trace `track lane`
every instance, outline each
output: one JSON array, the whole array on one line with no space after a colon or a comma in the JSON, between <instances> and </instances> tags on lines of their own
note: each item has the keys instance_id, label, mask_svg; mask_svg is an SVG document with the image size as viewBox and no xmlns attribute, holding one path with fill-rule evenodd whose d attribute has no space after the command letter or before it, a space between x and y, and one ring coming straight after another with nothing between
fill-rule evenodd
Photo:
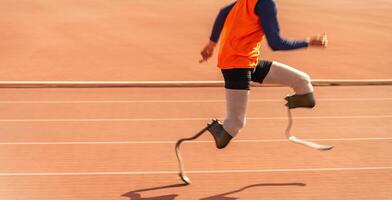
<instances>
[{"instance_id":1,"label":"track lane","mask_svg":"<svg viewBox=\"0 0 392 200\"><path fill-rule=\"evenodd\" d=\"M224 99L224 88L90 88L86 89L68 88L58 88L10 89L2 88L1 91L2 94L0 100L3 101L24 101L28 100L33 101L54 101L91 100L95 101L104 100L182 100ZM379 98L392 97L392 88L389 86L363 86L359 87L318 87L314 90L318 98ZM290 93L291 89L284 87L266 87L262 88L252 88L250 97L253 99L266 99L270 98L277 99L283 99L286 94Z\"/></svg>"},{"instance_id":2,"label":"track lane","mask_svg":"<svg viewBox=\"0 0 392 200\"><path fill-rule=\"evenodd\" d=\"M143 103L121 104L36 104L32 105L28 104L4 104L0 105L1 110L0 119L5 121L10 120L52 120L50 119L58 120L65 119L69 120L88 119L122 119L122 118L139 120L139 121L151 119L169 119L173 118L181 120L182 117L185 121L188 118L203 118L220 117L224 116L225 108L225 104L220 102L216 103L159 103L147 104ZM294 110L293 115L298 117L305 116L312 116L316 117L320 116L337 117L341 116L380 115L384 115L392 112L392 98L391 100L375 101L355 101L349 102L350 106L345 102L319 102L315 109L298 109ZM250 118L267 117L286 117L285 111L284 102L250 102L248 108L248 112L247 116Z\"/></svg>"},{"instance_id":3,"label":"track lane","mask_svg":"<svg viewBox=\"0 0 392 200\"><path fill-rule=\"evenodd\" d=\"M362 171L239 173L207 174L190 173L190 177L196 184L189 187L169 188L139 192L139 199L147 198L206 199L221 198L220 194L231 193L223 198L235 198L250 199L259 196L276 199L358 199L387 199L391 194L389 188L390 170L364 170ZM332 141L336 148L329 152L320 152L286 142L235 142L224 152L215 150L212 143L191 143L183 146L186 170L267 169L321 168L346 167L392 167L391 140L358 140L356 141ZM172 143L167 144L142 144L18 145L0 145L0 162L4 163L0 168L0 172L54 172L147 171L178 170ZM108 141L123 141L128 138L136 141L173 140L198 130L206 121L163 122L155 121L153 127L150 122L136 121L116 122L1 122L4 133L0 137L2 141L89 141L93 140ZM10 199L16 197L33 199L46 199L55 197L59 199L136 199L132 191L180 183L174 174L166 175L143 175L70 176L8 177L0 177L0 196ZM315 119L306 118L295 120L293 132L298 136L310 138L385 137L390 133L389 118ZM237 140L274 139L283 139L282 131L286 125L285 110L278 106L280 102L273 101L268 103L254 102L249 106L265 105L267 109L256 108L253 118L260 113L267 115L282 116L280 120L248 120L248 126ZM324 108L318 111L325 115L335 114L339 115L352 112L361 116L368 114L384 114L392 113L387 107L389 100L378 100L377 103L356 101L352 104L324 101L318 103ZM80 100L114 100L127 100L131 94L136 99L143 100L143 90L135 93L109 97L100 93L84 94L83 90L56 96L57 90L43 94L51 100L73 100L76 96ZM82 106L75 104L73 108L68 105L54 104L50 106L33 104L35 108L29 108L27 104L17 104L18 108L13 107L11 103L0 106L12 106L11 110L39 110L32 116L41 117L41 109L50 112L48 116L53 117L52 110L59 107L72 112L76 115ZM331 90L325 90L319 93L322 98L355 98L360 90L343 88L340 92L331 97ZM110 112L124 114L120 105L107 106L101 105L89 106L87 115L92 117L96 107L100 107L103 114ZM382 98L391 91L384 87L379 90L364 90L362 98ZM193 94L182 95L166 92L164 99L196 99ZM267 89L273 91L267 95L259 93L257 98L280 98L283 93L281 89ZM207 97L220 99L222 94L214 90L207 90ZM0 101L22 100L32 93L9 99L3 97ZM154 94L144 91L151 101L163 94ZM298 116L314 116L309 111L299 111ZM47 100L37 94L33 95L32 100ZM147 115L159 115L152 108ZM243 191L230 193L247 186L251 186ZM205 112L195 108L196 116ZM293 183L303 183L307 186L289 185ZM201 140L211 140L206 134ZM183 129L190 132L180 132L175 129ZM16 113L15 117L27 117ZM115 90L119 93L125 90Z\"/></svg>"},{"instance_id":4,"label":"track lane","mask_svg":"<svg viewBox=\"0 0 392 200\"><path fill-rule=\"evenodd\" d=\"M392 166L392 154L386 153L391 151L392 140L377 140L375 141L335 141L331 142L336 148L332 151L322 152L287 142L245 143L234 143L227 149L223 151L216 150L213 143L194 143L184 144L182 152L187 170L222 170L245 169L314 168L355 167L385 167ZM79 145L0 145L0 160L3 164L0 168L1 173L51 172L55 173L80 172L101 172L136 171L176 171L178 167L174 152L174 144L81 144Z\"/></svg>"},{"instance_id":5,"label":"track lane","mask_svg":"<svg viewBox=\"0 0 392 200\"><path fill-rule=\"evenodd\" d=\"M363 171L333 171L320 173L316 172L289 172L221 174L192 174L191 177L194 184L186 187L178 185L180 181L173 174L163 175L127 175L105 176L64 176L28 177L0 177L0 184L5 182L0 189L0 196L6 199L28 199L32 200L53 199L71 200L76 199L112 200L123 199L135 200L142 199L199 199L204 200L227 199L252 199L256 198L280 200L294 199L298 200L319 199L331 200L336 199L346 199L367 200L371 199L388 200L392 193L390 189L391 170L365 170Z\"/></svg>"},{"instance_id":6,"label":"track lane","mask_svg":"<svg viewBox=\"0 0 392 200\"><path fill-rule=\"evenodd\" d=\"M0 123L0 142L83 142L95 141L99 142L144 141L175 141L182 137L188 137L193 134L206 125L209 119L196 121L135 121L113 122L28 122ZM305 138L349 138L378 137L390 137L392 130L392 118L374 119L365 118L363 119L298 119L294 121L294 125L292 133ZM287 119L281 119L279 120L248 120L246 128L239 134L237 139L252 140L275 139L284 139L284 132L287 125ZM198 140L212 140L209 135L205 134Z\"/></svg>"}]
</instances>

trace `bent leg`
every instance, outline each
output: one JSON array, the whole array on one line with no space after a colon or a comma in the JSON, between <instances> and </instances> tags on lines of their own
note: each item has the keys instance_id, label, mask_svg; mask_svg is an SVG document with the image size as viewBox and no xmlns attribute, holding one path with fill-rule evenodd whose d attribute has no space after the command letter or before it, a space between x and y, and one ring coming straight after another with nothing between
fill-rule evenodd
<instances>
[{"instance_id":1,"label":"bent leg","mask_svg":"<svg viewBox=\"0 0 392 200\"><path fill-rule=\"evenodd\" d=\"M292 109L300 107L307 108L313 108L315 105L315 99L313 93L314 89L311 82L309 75L299 70L293 68L287 65L277 62L272 62L269 72L265 78L263 83L279 84L291 87L295 93L286 97L285 99L288 103L285 105L289 108Z\"/></svg>"},{"instance_id":2,"label":"bent leg","mask_svg":"<svg viewBox=\"0 0 392 200\"><path fill-rule=\"evenodd\" d=\"M216 120L209 126L208 130L212 135L215 141L217 149L222 149L226 147L229 143L240 131L245 125L246 121L246 115L247 105L249 90L242 90L226 89L226 107L227 107L225 120L224 120L223 124Z\"/></svg>"},{"instance_id":3,"label":"bent leg","mask_svg":"<svg viewBox=\"0 0 392 200\"><path fill-rule=\"evenodd\" d=\"M263 83L272 84L279 84L291 87L297 95L301 95L311 93L314 91L309 75L301 71L284 64L277 62L273 61L271 66L269 72L265 78Z\"/></svg>"},{"instance_id":4,"label":"bent leg","mask_svg":"<svg viewBox=\"0 0 392 200\"><path fill-rule=\"evenodd\" d=\"M216 145L217 149L222 149L226 147L229 143L240 131L245 125L246 121L247 102L248 100L249 90L244 90L226 89L226 115L223 124L218 121L214 121L208 129L214 138Z\"/></svg>"},{"instance_id":5,"label":"bent leg","mask_svg":"<svg viewBox=\"0 0 392 200\"><path fill-rule=\"evenodd\" d=\"M239 68L232 69L221 70L225 80L226 106L226 114L225 119L223 123L221 123L217 120L213 122L208 130L214 138L217 148L221 149L227 146L232 138L236 136L245 125L246 121L246 115L248 99L249 91L249 85L251 80L251 76L252 68L247 68L243 69Z\"/></svg>"},{"instance_id":6,"label":"bent leg","mask_svg":"<svg viewBox=\"0 0 392 200\"><path fill-rule=\"evenodd\" d=\"M239 133L241 129L245 127L246 121L246 116L247 106L248 102L249 90L238 90L226 89L226 116L223 125L224 129L233 137L234 137Z\"/></svg>"}]
</instances>

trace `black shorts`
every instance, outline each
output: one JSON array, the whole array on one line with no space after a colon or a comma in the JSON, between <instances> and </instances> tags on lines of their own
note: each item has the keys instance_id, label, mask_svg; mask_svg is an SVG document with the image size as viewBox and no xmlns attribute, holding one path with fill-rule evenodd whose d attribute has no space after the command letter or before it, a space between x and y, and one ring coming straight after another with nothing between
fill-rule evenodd
<instances>
[{"instance_id":1,"label":"black shorts","mask_svg":"<svg viewBox=\"0 0 392 200\"><path fill-rule=\"evenodd\" d=\"M272 64L272 61L263 60L259 62L255 68L241 68L223 69L221 70L225 81L225 88L230 89L246 90L250 90L250 83L251 81L259 83L263 83L263 82L269 71Z\"/></svg>"}]
</instances>

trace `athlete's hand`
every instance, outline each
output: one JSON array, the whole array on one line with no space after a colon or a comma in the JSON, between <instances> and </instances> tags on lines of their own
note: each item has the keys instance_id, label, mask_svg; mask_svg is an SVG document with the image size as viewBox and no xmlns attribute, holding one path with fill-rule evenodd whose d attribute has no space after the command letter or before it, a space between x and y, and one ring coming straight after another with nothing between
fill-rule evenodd
<instances>
[{"instance_id":1,"label":"athlete's hand","mask_svg":"<svg viewBox=\"0 0 392 200\"><path fill-rule=\"evenodd\" d=\"M216 43L212 41L210 41L203 49L201 52L202 59L198 62L201 63L202 63L208 60L213 54L214 49L216 45Z\"/></svg>"},{"instance_id":2,"label":"athlete's hand","mask_svg":"<svg viewBox=\"0 0 392 200\"><path fill-rule=\"evenodd\" d=\"M326 34L324 34L326 33L322 34L308 38L308 42L309 46L318 47L322 47L326 48L328 44L328 38Z\"/></svg>"}]
</instances>

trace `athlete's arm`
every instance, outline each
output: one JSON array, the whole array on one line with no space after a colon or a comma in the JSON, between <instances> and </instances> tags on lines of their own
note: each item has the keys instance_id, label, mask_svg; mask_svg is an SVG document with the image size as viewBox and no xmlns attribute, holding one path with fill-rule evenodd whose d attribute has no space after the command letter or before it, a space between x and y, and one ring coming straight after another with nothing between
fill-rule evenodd
<instances>
[{"instance_id":1,"label":"athlete's arm","mask_svg":"<svg viewBox=\"0 0 392 200\"><path fill-rule=\"evenodd\" d=\"M267 39L268 43L272 50L276 51L279 50L290 50L294 49L305 48L309 46L320 47L326 47L328 44L328 39L326 34L322 34L310 37L306 39L302 40L290 40L280 37L280 31L279 24L277 18L277 10L275 0L259 0L256 6L255 10L260 19L260 22L262 26Z\"/></svg>"},{"instance_id":2,"label":"athlete's arm","mask_svg":"<svg viewBox=\"0 0 392 200\"><path fill-rule=\"evenodd\" d=\"M225 21L229 13L234 6L236 2L234 2L221 9L217 17L216 18L210 38L210 40L216 43L218 42L220 35L224 26Z\"/></svg>"},{"instance_id":3,"label":"athlete's arm","mask_svg":"<svg viewBox=\"0 0 392 200\"><path fill-rule=\"evenodd\" d=\"M277 18L277 12L276 5L274 0L259 0L256 6L255 10L260 19L260 22L262 26L268 43L272 50L276 51L279 50L289 50L303 48L308 47L309 43L308 40L290 40L280 37L280 31L279 24Z\"/></svg>"},{"instance_id":4,"label":"athlete's arm","mask_svg":"<svg viewBox=\"0 0 392 200\"><path fill-rule=\"evenodd\" d=\"M202 60L200 60L200 63L204 61L207 61L212 55L217 42L218 42L220 35L224 26L224 24L229 13L234 6L236 2L234 2L221 9L214 23L212 31L210 38L210 40L206 46L204 48L201 53L202 57Z\"/></svg>"}]
</instances>

